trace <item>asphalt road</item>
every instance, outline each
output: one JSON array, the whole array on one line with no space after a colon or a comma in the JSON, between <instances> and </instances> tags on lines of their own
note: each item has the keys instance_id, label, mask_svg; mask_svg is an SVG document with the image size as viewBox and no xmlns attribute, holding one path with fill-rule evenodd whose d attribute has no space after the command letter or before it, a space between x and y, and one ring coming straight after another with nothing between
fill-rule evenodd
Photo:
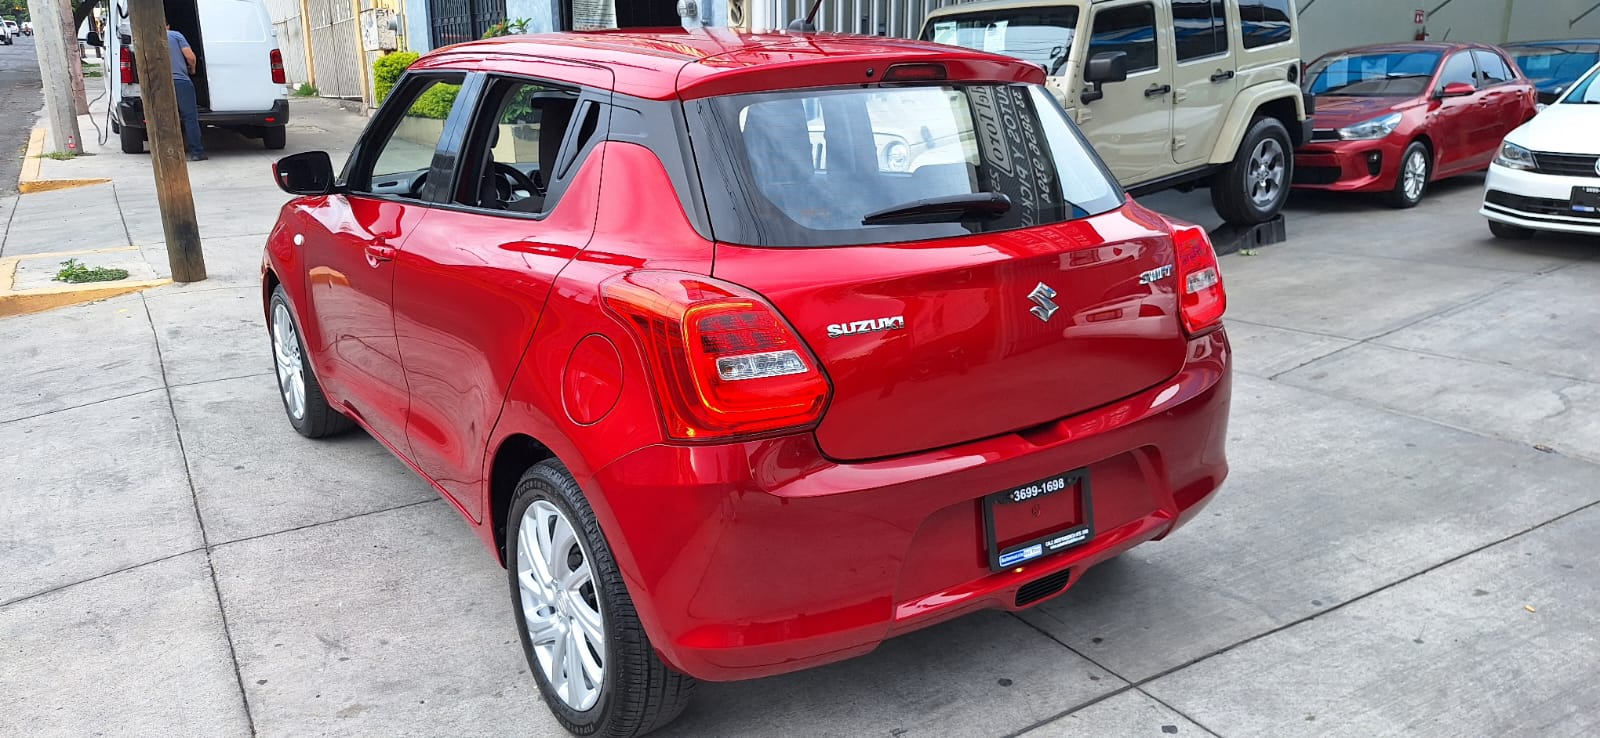
<instances>
[{"instance_id":1,"label":"asphalt road","mask_svg":"<svg viewBox=\"0 0 1600 738\"><path fill-rule=\"evenodd\" d=\"M37 113L42 105L41 85L33 36L18 36L13 45L0 45L0 196L15 194L22 156Z\"/></svg>"}]
</instances>

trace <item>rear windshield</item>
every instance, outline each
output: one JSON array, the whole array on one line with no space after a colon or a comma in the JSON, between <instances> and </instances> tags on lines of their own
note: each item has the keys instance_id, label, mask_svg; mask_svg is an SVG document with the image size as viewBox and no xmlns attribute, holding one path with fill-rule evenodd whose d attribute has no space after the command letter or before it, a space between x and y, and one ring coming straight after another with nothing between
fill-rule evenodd
<instances>
[{"instance_id":1,"label":"rear windshield","mask_svg":"<svg viewBox=\"0 0 1600 738\"><path fill-rule=\"evenodd\" d=\"M718 97L691 102L687 107L713 231L719 241L758 246L835 246L913 241L1010 230L1077 219L1119 208L1124 196L1050 95L1034 85L961 85L799 90Z\"/></svg>"},{"instance_id":2,"label":"rear windshield","mask_svg":"<svg viewBox=\"0 0 1600 738\"><path fill-rule=\"evenodd\" d=\"M1075 6L1057 6L1011 9L944 16L932 20L923 31L923 40L1012 56L1043 66L1049 75L1059 75L1068 57L1078 20L1079 9Z\"/></svg>"},{"instance_id":3,"label":"rear windshield","mask_svg":"<svg viewBox=\"0 0 1600 738\"><path fill-rule=\"evenodd\" d=\"M1375 97L1390 96L1415 97L1425 92L1441 57L1438 51L1397 51L1393 52L1363 53L1330 55L1314 62L1307 71L1307 91L1317 95L1369 96Z\"/></svg>"}]
</instances>

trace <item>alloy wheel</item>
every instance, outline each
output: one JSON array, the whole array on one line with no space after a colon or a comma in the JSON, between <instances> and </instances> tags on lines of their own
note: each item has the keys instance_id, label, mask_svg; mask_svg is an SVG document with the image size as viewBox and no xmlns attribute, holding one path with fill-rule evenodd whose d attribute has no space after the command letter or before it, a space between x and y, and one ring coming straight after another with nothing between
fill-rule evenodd
<instances>
[{"instance_id":1,"label":"alloy wheel","mask_svg":"<svg viewBox=\"0 0 1600 738\"><path fill-rule=\"evenodd\" d=\"M1284 189L1287 159L1285 151L1281 144L1274 138L1265 138L1257 146L1251 154L1247 184L1252 202L1259 208L1264 210L1272 207L1277 201Z\"/></svg>"},{"instance_id":2,"label":"alloy wheel","mask_svg":"<svg viewBox=\"0 0 1600 738\"><path fill-rule=\"evenodd\" d=\"M279 386L287 409L292 418L298 421L305 417L307 404L304 360L295 326L286 305L281 302L274 302L272 314L272 334L274 342L274 355Z\"/></svg>"},{"instance_id":3,"label":"alloy wheel","mask_svg":"<svg viewBox=\"0 0 1600 738\"><path fill-rule=\"evenodd\" d=\"M596 705L604 685L606 650L605 628L589 553L566 515L548 500L538 499L527 508L518 527L517 554L517 577L525 623L537 664L559 699L574 710L585 711Z\"/></svg>"},{"instance_id":4,"label":"alloy wheel","mask_svg":"<svg viewBox=\"0 0 1600 738\"><path fill-rule=\"evenodd\" d=\"M1428 164L1426 154L1420 150L1414 150L1407 158L1403 172L1403 189L1407 198L1414 201L1420 199L1427 177L1427 170Z\"/></svg>"}]
</instances>

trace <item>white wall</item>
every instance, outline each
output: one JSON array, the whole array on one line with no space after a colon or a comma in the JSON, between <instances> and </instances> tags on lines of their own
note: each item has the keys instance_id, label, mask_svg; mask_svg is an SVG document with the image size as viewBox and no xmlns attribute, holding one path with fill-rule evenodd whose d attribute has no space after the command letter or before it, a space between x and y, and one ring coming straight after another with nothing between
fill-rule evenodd
<instances>
[{"instance_id":1,"label":"white wall","mask_svg":"<svg viewBox=\"0 0 1600 738\"><path fill-rule=\"evenodd\" d=\"M1329 51L1353 46L1413 39L1418 27L1413 23L1415 10L1429 12L1425 26L1431 40L1476 41L1495 43L1524 40L1600 37L1600 9L1574 24L1573 20L1597 5L1600 0L1298 0L1304 56L1308 61Z\"/></svg>"}]
</instances>

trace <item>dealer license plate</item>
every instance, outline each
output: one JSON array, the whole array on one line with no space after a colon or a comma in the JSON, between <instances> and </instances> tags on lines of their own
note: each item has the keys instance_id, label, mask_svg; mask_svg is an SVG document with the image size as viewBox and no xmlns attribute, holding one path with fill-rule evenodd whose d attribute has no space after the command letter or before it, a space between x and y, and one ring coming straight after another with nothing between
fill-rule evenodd
<instances>
[{"instance_id":1,"label":"dealer license plate","mask_svg":"<svg viewBox=\"0 0 1600 738\"><path fill-rule=\"evenodd\" d=\"M1089 476L1086 468L1060 474L1029 484L987 495L983 500L983 509L988 559L991 570L998 571L1018 566L1086 543L1093 537L1093 522Z\"/></svg>"},{"instance_id":2,"label":"dealer license plate","mask_svg":"<svg viewBox=\"0 0 1600 738\"><path fill-rule=\"evenodd\" d=\"M1572 189L1571 203L1570 207L1575 212L1591 214L1600 212L1600 187L1579 186Z\"/></svg>"}]
</instances>

